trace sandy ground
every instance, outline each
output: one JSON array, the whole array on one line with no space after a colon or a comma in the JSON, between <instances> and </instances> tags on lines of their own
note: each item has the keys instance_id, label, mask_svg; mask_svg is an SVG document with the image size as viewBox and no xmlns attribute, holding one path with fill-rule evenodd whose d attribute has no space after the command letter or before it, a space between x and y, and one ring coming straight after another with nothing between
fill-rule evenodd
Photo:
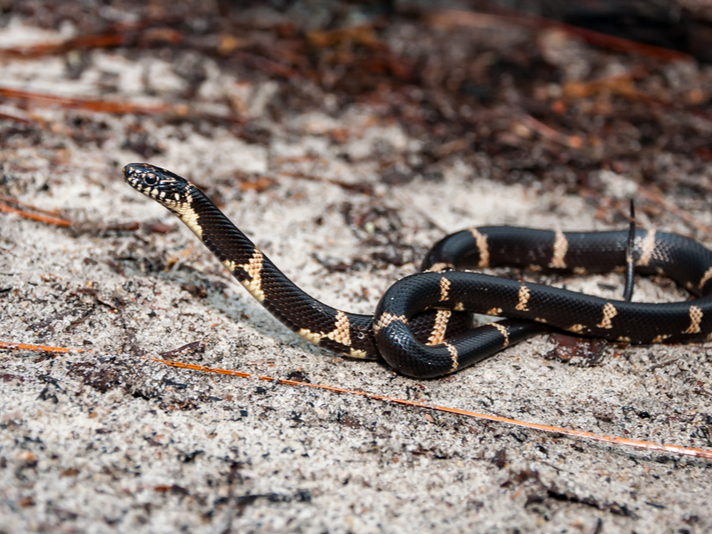
<instances>
[{"instance_id":1,"label":"sandy ground","mask_svg":"<svg viewBox=\"0 0 712 534\"><path fill-rule=\"evenodd\" d=\"M712 354L709 346L609 347L599 364L587 367L544 359L554 344L545 336L512 348L481 364L441 380L419 381L396 375L383 364L342 359L314 347L278 324L221 267L182 224L172 233L103 230L74 232L0 213L0 337L1 341L92 349L88 352L57 355L26 351L0 352L0 532L7 532L479 532L704 532L712 529L712 462L592 443L344 395L170 368L144 359L201 340L204 348L172 357L190 363L325 384L599 433L709 449L712 424ZM408 155L423 143L366 104L353 105L336 117L320 112L289 113L276 125L264 120L272 135L265 145L245 143L220 124L201 132L180 123L43 108L31 112L43 124L40 141L18 130L12 149L2 152L4 191L43 209L56 209L90 227L135 221L179 225L164 209L131 190L121 179L120 166L143 159L125 143L139 124L163 150L149 161L190 177L217 195L226 213L305 291L337 307L368 314L390 283L417 270L417 260L442 234L470 226L505 224L573 230L610 228L583 198L538 186L504 185L463 162L450 161L439 180L418 179L395 187L382 184L373 154L385 148ZM119 98L152 104L182 83L159 56L134 59L109 51L98 51L79 80L68 80L61 57L1 63L3 86L92 98L101 94L101 72L116 72ZM237 90L256 118L273 90L269 82L252 84L210 67L202 96ZM377 241L379 228L396 226L407 261L400 266L367 264L370 237ZM583 280L559 279L552 282L604 296L620 295L622 278L612 275ZM642 279L637 285L636 300L675 300L684 293ZM102 123L103 143L76 139L70 122L81 118ZM0 30L2 45L53 36L17 24ZM155 96L147 96L136 81L147 71L165 73ZM235 171L274 180L268 188L236 187ZM692 234L679 218L668 212L656 222L663 230ZM627 177L605 173L611 197L626 193ZM350 226L344 214L375 213L373 226ZM327 182L326 178L374 187L370 196ZM693 213L702 223L711 223L709 210ZM331 133L348 133L337 145Z\"/></svg>"}]
</instances>

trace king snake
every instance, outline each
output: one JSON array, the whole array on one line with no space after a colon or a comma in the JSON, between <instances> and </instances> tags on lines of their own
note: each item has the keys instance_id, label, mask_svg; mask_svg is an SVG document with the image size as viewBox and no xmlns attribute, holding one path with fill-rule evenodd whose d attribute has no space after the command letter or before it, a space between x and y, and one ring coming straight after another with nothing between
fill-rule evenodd
<instances>
[{"instance_id":1,"label":"king snake","mask_svg":"<svg viewBox=\"0 0 712 534\"><path fill-rule=\"evenodd\" d=\"M169 171L149 164L133 163L124 168L125 181L138 191L163 205L182 220L248 291L282 323L309 341L341 355L362 359L385 359L398 373L417 378L431 378L451 373L477 362L498 351L530 337L557 329L581 335L634 344L696 342L712 340L712 252L697 242L678 235L650 230L635 230L633 252L636 272L647 274L659 273L673 279L697 298L688 302L642 303L604 299L548 286L458 270L504 266L548 272L583 274L621 270L625 263L628 231L594 232L560 232L511 227L484 227L468 229L445 237L430 250L422 265L423 272L402 279L386 290L373 315L354 314L329 307L305 293L284 275L193 183ZM508 317L504 320L473 328L471 312Z\"/></svg>"}]
</instances>

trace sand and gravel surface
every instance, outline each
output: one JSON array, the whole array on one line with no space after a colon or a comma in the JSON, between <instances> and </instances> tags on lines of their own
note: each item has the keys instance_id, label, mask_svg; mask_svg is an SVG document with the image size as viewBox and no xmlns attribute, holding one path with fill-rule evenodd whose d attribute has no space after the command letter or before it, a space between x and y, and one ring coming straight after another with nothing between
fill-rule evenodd
<instances>
[{"instance_id":1,"label":"sand and gravel surface","mask_svg":"<svg viewBox=\"0 0 712 534\"><path fill-rule=\"evenodd\" d=\"M356 29L384 15L368 32L341 39L308 27L321 21L298 1L291 7L217 11L176 3L177 21L191 13L191 25L182 25L155 6L117 5L74 13L60 3L43 12L26 9L2 15L0 48L53 43L121 22L136 25L124 44L23 55L4 53L0 59L0 88L78 99L72 103L3 94L0 104L0 194L63 216L75 224L67 229L0 212L0 341L83 349L63 354L28 350L0 351L0 533L227 532L371 533L444 532L703 533L712 530L712 461L601 444L326 391L167 367L146 359L152 357L374 393L549 425L689 447L712 448L712 346L708 345L631 347L610 345L594 359L548 357L556 345L547 335L525 342L458 374L427 382L399 376L382 363L343 359L311 345L275 321L176 218L123 183L122 165L148 160L195 180L280 268L304 290L334 307L370 314L390 283L415 271L428 247L448 232L474 226L503 224L567 230L623 229L629 196L638 200L638 225L686 234L712 247L710 150L712 69L691 57L669 62L596 48L560 34L492 22L460 28L413 15L361 13ZM526 277L610 298L621 298L622 276ZM635 300L666 301L689 298L665 280L637 279ZM626 92L613 85L569 95L563 89L631 73ZM81 107L80 99L142 106L151 113ZM394 67L401 58L411 78Z\"/></svg>"}]
</instances>

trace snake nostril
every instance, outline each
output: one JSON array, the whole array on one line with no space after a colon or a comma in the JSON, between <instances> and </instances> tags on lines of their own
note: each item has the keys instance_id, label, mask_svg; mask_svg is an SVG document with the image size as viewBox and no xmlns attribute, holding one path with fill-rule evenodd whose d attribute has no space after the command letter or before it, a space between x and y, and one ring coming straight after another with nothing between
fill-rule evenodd
<instances>
[{"instance_id":1,"label":"snake nostril","mask_svg":"<svg viewBox=\"0 0 712 534\"><path fill-rule=\"evenodd\" d=\"M136 180L138 172L136 168L131 165L126 165L123 170L123 171L125 178Z\"/></svg>"}]
</instances>

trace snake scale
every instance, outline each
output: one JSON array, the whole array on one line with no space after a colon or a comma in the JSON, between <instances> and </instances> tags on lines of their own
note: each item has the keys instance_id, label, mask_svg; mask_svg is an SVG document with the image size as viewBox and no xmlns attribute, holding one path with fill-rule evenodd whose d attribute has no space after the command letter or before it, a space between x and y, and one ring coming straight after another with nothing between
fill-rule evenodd
<instances>
[{"instance_id":1,"label":"snake scale","mask_svg":"<svg viewBox=\"0 0 712 534\"><path fill-rule=\"evenodd\" d=\"M410 377L431 378L458 371L526 338L556 329L579 335L635 344L698 342L712 340L712 252L699 243L679 235L651 230L635 230L633 251L636 273L665 275L687 289L695 298L691 301L667 303L641 303L605 299L548 286L460 270L504 266L548 272L583 274L620 270L624 267L628 231L594 232L561 232L512 227L475 227L445 237L430 250L420 272L394 283L381 298L374 315L355 314L332 308L309 296L291 281L191 182L163 168L143 163L131 163L124 168L125 180L136 190L158 202L180 218L233 275L277 319L304 338L333 352L359 359L385 359L395 370ZM474 328L471 324L471 312L508 317L503 320Z\"/></svg>"}]
</instances>

